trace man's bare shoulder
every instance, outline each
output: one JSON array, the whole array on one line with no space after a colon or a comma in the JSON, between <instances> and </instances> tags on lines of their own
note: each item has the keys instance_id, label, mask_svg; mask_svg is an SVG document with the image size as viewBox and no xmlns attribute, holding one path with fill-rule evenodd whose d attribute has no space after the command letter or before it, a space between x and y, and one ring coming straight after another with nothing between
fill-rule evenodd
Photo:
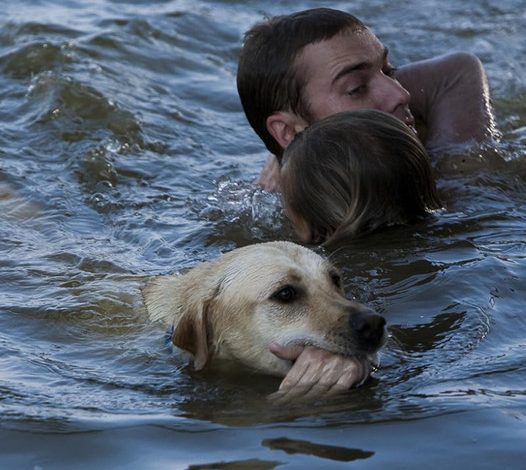
<instances>
[{"instance_id":1,"label":"man's bare shoulder","mask_svg":"<svg viewBox=\"0 0 526 470\"><path fill-rule=\"evenodd\" d=\"M429 150L433 150L451 145L470 142L479 142L494 137L496 132L487 79L484 68L479 58L470 53L457 52L404 65L397 70L396 78L411 94L410 108L416 120L420 138Z\"/></svg>"}]
</instances>

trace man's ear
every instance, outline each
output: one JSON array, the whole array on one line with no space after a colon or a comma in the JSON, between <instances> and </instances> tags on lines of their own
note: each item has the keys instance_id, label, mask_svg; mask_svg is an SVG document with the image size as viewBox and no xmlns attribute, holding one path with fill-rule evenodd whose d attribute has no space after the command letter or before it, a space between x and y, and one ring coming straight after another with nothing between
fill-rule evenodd
<instances>
[{"instance_id":1,"label":"man's ear","mask_svg":"<svg viewBox=\"0 0 526 470\"><path fill-rule=\"evenodd\" d=\"M296 135L307 127L307 123L301 118L290 112L278 111L269 116L266 121L266 126L268 131L283 149L286 149Z\"/></svg>"}]
</instances>

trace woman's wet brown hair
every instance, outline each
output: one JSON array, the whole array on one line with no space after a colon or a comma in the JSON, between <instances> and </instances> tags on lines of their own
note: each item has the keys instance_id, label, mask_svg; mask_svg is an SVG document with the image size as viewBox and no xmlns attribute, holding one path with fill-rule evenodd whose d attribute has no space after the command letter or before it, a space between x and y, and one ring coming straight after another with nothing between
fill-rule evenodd
<instances>
[{"instance_id":1,"label":"woman's wet brown hair","mask_svg":"<svg viewBox=\"0 0 526 470\"><path fill-rule=\"evenodd\" d=\"M441 206L428 155L413 131L400 121L389 114L375 110L359 110L332 115L314 124L301 132L284 152L281 170L282 198L284 207L290 218L307 229L308 234L303 241L313 243L332 243L366 234L386 226L415 222Z\"/></svg>"}]
</instances>

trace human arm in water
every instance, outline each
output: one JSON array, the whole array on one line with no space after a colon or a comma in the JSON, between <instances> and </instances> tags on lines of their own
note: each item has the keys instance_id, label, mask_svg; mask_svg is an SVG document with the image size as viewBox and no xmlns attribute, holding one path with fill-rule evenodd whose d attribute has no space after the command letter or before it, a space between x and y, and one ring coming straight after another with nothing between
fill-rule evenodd
<instances>
[{"instance_id":1,"label":"human arm in water","mask_svg":"<svg viewBox=\"0 0 526 470\"><path fill-rule=\"evenodd\" d=\"M418 135L428 150L435 150L456 144L480 142L496 136L497 132L490 100L489 88L485 71L481 61L473 54L458 52L416 62L399 67L396 73L396 79L410 92L411 98L409 105L417 124Z\"/></svg>"},{"instance_id":2,"label":"human arm in water","mask_svg":"<svg viewBox=\"0 0 526 470\"><path fill-rule=\"evenodd\" d=\"M497 135L490 99L489 89L486 74L480 60L473 54L458 52L416 62L399 67L396 73L396 78L411 95L410 108L416 120L419 137L428 150L433 151L451 145L472 142L480 142ZM279 165L275 155L269 155L257 182L266 191L279 191Z\"/></svg>"},{"instance_id":3,"label":"human arm in water","mask_svg":"<svg viewBox=\"0 0 526 470\"><path fill-rule=\"evenodd\" d=\"M349 390L352 386L360 384L367 379L372 369L368 360L351 357L346 357L334 354L327 351L312 347L297 346L289 347L283 347L277 344L272 344L271 350L275 355L283 359L294 361L293 366L281 383L278 391L270 396L273 401L284 402L296 399L306 400L340 393Z\"/></svg>"},{"instance_id":4,"label":"human arm in water","mask_svg":"<svg viewBox=\"0 0 526 470\"><path fill-rule=\"evenodd\" d=\"M263 168L256 182L260 187L266 191L273 192L280 192L280 166L278 160L275 155L268 153L267 159Z\"/></svg>"}]
</instances>

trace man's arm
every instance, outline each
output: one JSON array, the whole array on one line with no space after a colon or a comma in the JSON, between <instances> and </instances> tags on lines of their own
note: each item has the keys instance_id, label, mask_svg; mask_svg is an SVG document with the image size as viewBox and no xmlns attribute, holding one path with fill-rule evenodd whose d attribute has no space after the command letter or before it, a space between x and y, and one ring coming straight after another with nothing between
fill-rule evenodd
<instances>
[{"instance_id":1,"label":"man's arm","mask_svg":"<svg viewBox=\"0 0 526 470\"><path fill-rule=\"evenodd\" d=\"M256 185L257 184L263 189L270 192L280 192L280 167L277 159L275 155L269 154L266 161L265 165L260 175L256 181Z\"/></svg>"},{"instance_id":2,"label":"man's arm","mask_svg":"<svg viewBox=\"0 0 526 470\"><path fill-rule=\"evenodd\" d=\"M411 94L410 108L416 120L420 138L428 150L434 150L448 145L482 141L498 135L490 103L489 87L483 65L477 57L468 53L454 53L405 65L397 69L396 78Z\"/></svg>"},{"instance_id":3,"label":"man's arm","mask_svg":"<svg viewBox=\"0 0 526 470\"><path fill-rule=\"evenodd\" d=\"M271 350L275 355L283 359L294 361L293 366L281 383L278 391L270 396L273 401L284 402L296 399L307 400L337 394L349 390L352 386L361 384L367 379L371 371L371 366L367 360L337 355L317 348L300 346L290 347L283 347L273 343Z\"/></svg>"}]
</instances>

